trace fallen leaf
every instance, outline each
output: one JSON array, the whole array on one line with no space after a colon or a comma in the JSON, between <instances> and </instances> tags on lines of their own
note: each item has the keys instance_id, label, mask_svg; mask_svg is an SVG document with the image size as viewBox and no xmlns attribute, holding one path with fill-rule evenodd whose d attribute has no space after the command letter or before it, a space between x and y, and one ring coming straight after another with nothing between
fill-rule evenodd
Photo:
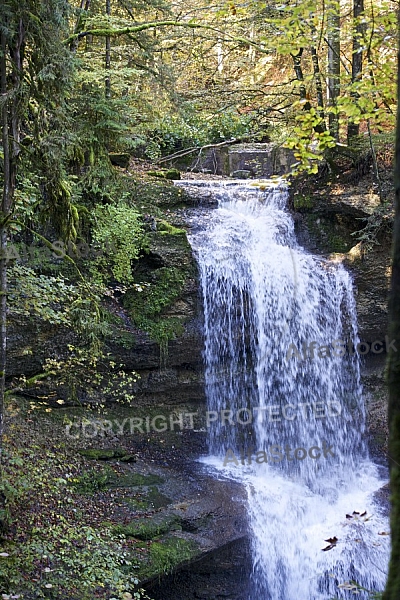
<instances>
[{"instance_id":1,"label":"fallen leaf","mask_svg":"<svg viewBox=\"0 0 400 600\"><path fill-rule=\"evenodd\" d=\"M330 543L331 544L336 544L338 540L338 539L335 535L335 537L324 540L325 541Z\"/></svg>"}]
</instances>

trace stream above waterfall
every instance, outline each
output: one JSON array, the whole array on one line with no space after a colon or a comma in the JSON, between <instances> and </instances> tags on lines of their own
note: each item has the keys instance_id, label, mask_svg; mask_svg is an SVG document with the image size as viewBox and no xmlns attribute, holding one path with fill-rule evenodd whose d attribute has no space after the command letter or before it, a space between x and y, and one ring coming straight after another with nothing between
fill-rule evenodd
<instances>
[{"instance_id":1,"label":"stream above waterfall","mask_svg":"<svg viewBox=\"0 0 400 600\"><path fill-rule=\"evenodd\" d=\"M351 276L338 261L311 255L296 242L292 217L287 208L287 188L283 182L191 181L176 183L190 191L200 187L218 205L194 220L189 239L198 262L203 301L205 382L209 423L208 434L209 456L203 460L218 477L228 477L241 481L247 490L249 523L252 533L253 570L247 600L321 600L353 598L356 584L368 590L378 591L384 588L389 552L388 521L373 500L373 493L385 483L381 471L369 459L366 441L366 423L357 347L361 348L357 330L357 317ZM358 590L358 598L368 599L368 593Z\"/></svg>"}]
</instances>

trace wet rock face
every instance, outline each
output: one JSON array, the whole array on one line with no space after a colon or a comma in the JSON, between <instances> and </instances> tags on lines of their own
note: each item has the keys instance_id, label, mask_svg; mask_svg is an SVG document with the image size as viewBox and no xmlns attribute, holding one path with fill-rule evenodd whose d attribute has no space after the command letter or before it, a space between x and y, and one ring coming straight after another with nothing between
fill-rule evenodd
<instances>
[{"instance_id":1,"label":"wet rock face","mask_svg":"<svg viewBox=\"0 0 400 600\"><path fill-rule=\"evenodd\" d=\"M154 600L198 600L214 600L218 599L239 600L248 597L249 589L248 589L252 571L252 564L249 538L241 538L205 556L201 559L183 568L173 575L164 578L162 584L153 587L147 588Z\"/></svg>"},{"instance_id":2,"label":"wet rock face","mask_svg":"<svg viewBox=\"0 0 400 600\"><path fill-rule=\"evenodd\" d=\"M134 285L124 293L115 290L114 296L105 299L105 307L110 313L112 332L105 341L104 352L126 372L135 371L141 376L130 391L137 397L137 401L146 404L178 403L190 401L205 403L202 355L203 342L201 318L202 313L196 265L186 234L184 212L194 202L171 184L150 187L148 201L150 219L148 225L149 248L134 266ZM21 320L9 320L8 358L7 373L9 377L17 377L23 374L29 378L42 372L47 357L66 360L68 353L68 344L79 347L80 339L71 331L33 318L25 317ZM29 393L34 396L55 396L51 381L41 380L39 384L31 387ZM97 395L85 389L78 389L75 396L82 402L98 401L102 396L101 389ZM57 397L69 401L69 390L65 387L57 389ZM104 400L113 401L114 395L112 389ZM141 197L141 202L145 203L147 198Z\"/></svg>"},{"instance_id":3,"label":"wet rock face","mask_svg":"<svg viewBox=\"0 0 400 600\"><path fill-rule=\"evenodd\" d=\"M383 341L387 332L387 310L391 256L391 236L389 231L379 236L378 243L370 250L365 252L357 240L357 232L364 228L373 210L379 206L379 197L375 194L364 194L359 191L330 194L329 188L320 191L304 194L293 191L291 199L295 214L295 226L299 243L314 253L337 256L352 273L354 281L360 339L371 344L374 340ZM381 359L369 353L365 358L365 364Z\"/></svg>"},{"instance_id":4,"label":"wet rock face","mask_svg":"<svg viewBox=\"0 0 400 600\"><path fill-rule=\"evenodd\" d=\"M149 285L141 293L133 292L117 298L114 305L109 306L109 311L121 318L122 323L106 341L107 352L127 371L136 370L140 376L132 391L139 402L145 404L175 404L188 402L205 403L203 361L202 307L196 263L185 233L186 224L195 227L201 211L208 211L213 208L207 187L193 186L205 197L189 197L192 191L189 186L185 193L172 187L155 187L151 190L150 207L157 200L157 210L164 210L164 215L155 212L154 221L157 227L149 229L150 251L142 256L135 268L136 283ZM292 195L295 223L299 243L314 253L338 254L354 277L360 338L368 343L385 339L387 328L387 298L390 269L390 236L383 237L371 253L362 253L352 234L363 227L363 219L367 219L379 200L371 195L363 202L360 194L330 195L325 189L321 193ZM73 333L32 319L9 322L8 357L8 376L15 377L24 374L28 377L40 373L48 356L64 357L67 344L79 344ZM386 356L384 352L378 355L367 354L364 361L367 366L382 362ZM37 394L46 394L43 383Z\"/></svg>"}]
</instances>

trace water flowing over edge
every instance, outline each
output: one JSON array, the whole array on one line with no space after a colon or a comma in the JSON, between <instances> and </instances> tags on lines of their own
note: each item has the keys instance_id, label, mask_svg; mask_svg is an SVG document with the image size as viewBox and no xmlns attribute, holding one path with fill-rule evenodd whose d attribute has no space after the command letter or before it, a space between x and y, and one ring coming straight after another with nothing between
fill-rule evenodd
<instances>
[{"instance_id":1,"label":"water flowing over edge","mask_svg":"<svg viewBox=\"0 0 400 600\"><path fill-rule=\"evenodd\" d=\"M375 467L369 460L364 437L365 421L358 357L354 350L358 342L356 313L351 278L341 264L308 254L296 242L292 217L286 209L287 191L283 183L265 182L255 185L232 181L211 182L190 181L177 184L199 190L218 202L218 208L209 211L189 237L199 265L204 311L206 390L209 411L215 418L209 433L210 463L226 475L239 479L246 485L249 501L249 518L253 532L254 573L248 598L279 600L323 600L354 597L349 583L352 579L368 589L377 590L384 588L389 551L388 524L372 501L372 493L382 485ZM362 592L356 597L367 598Z\"/></svg>"}]
</instances>

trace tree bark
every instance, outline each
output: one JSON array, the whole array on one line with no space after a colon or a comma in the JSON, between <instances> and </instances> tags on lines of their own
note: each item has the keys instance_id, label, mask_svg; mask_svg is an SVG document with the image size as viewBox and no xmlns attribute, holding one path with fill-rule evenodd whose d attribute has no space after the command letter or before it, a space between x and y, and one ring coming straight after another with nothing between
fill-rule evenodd
<instances>
[{"instance_id":1,"label":"tree bark","mask_svg":"<svg viewBox=\"0 0 400 600\"><path fill-rule=\"evenodd\" d=\"M1 49L0 64L0 94L2 98L0 117L1 121L1 140L3 151L3 189L1 201L0 222L0 449L1 451L4 422L4 409L7 341L7 245L9 219L12 215L17 172L17 167L20 150L20 134L21 126L20 93L25 45L25 28L22 19L20 19L11 42L4 31L0 33L0 45ZM10 56L11 67L8 73L7 66L7 56ZM11 97L10 90L13 92Z\"/></svg>"},{"instance_id":2,"label":"tree bark","mask_svg":"<svg viewBox=\"0 0 400 600\"><path fill-rule=\"evenodd\" d=\"M313 67L317 98L319 116L324 120L322 126L324 131L325 129L326 131L325 122L324 103L322 82L318 56L316 49L313 45L311 48L311 52Z\"/></svg>"},{"instance_id":3,"label":"tree bark","mask_svg":"<svg viewBox=\"0 0 400 600\"><path fill-rule=\"evenodd\" d=\"M110 76L111 60L111 37L108 35L106 38L105 69L107 74L105 80L105 94L106 98L111 98L111 80ZM111 0L106 0L106 13L108 17L111 15Z\"/></svg>"},{"instance_id":4,"label":"tree bark","mask_svg":"<svg viewBox=\"0 0 400 600\"><path fill-rule=\"evenodd\" d=\"M312 106L309 99L304 81L304 77L301 65L301 60L304 49L302 47L296 55L291 54L293 60L294 66L294 70L297 78L300 83L299 90L300 97L303 102L303 109L306 111L310 110ZM325 123L323 122L314 127L316 132L321 133L325 131ZM313 62L314 66L316 64ZM318 60L317 65L318 67ZM323 106L323 99L322 104Z\"/></svg>"},{"instance_id":5,"label":"tree bark","mask_svg":"<svg viewBox=\"0 0 400 600\"><path fill-rule=\"evenodd\" d=\"M304 101L304 110L310 110L311 105L307 97L307 93L306 88L304 81L304 77L301 65L301 59L303 54L304 48L300 48L299 52L296 54L291 54L293 60L294 70L298 81L300 82L299 89L300 98Z\"/></svg>"},{"instance_id":6,"label":"tree bark","mask_svg":"<svg viewBox=\"0 0 400 600\"><path fill-rule=\"evenodd\" d=\"M327 5L327 30L328 52L328 85L327 90L328 94L328 105L335 109L337 105L337 101L340 91L340 6L337 0L331 0ZM338 114L329 112L329 129L332 136L339 141L339 127Z\"/></svg>"},{"instance_id":7,"label":"tree bark","mask_svg":"<svg viewBox=\"0 0 400 600\"><path fill-rule=\"evenodd\" d=\"M398 600L400 596L400 352L394 352L392 348L389 353L387 365L387 380L389 391L388 419L389 423L389 456L391 495L392 508L391 513L391 538L392 546L387 585L382 600ZM396 136L394 181L395 187L395 216L393 234L391 289L389 300L389 337L396 339L397 346L400 340L400 50L398 49L397 127ZM398 28L400 36L400 20Z\"/></svg>"},{"instance_id":8,"label":"tree bark","mask_svg":"<svg viewBox=\"0 0 400 600\"><path fill-rule=\"evenodd\" d=\"M7 42L5 34L1 32L0 37L1 52L0 63L0 92L3 99L1 106L1 122L3 157L3 189L1 205L0 228L0 450L2 450L2 444L4 421L5 374L6 364L6 345L7 287L7 261L6 257L7 243L7 232L5 218L10 203L10 199L12 194L11 187L11 165L9 135L9 126L8 117L9 101L7 97L7 66L6 62L7 46Z\"/></svg>"},{"instance_id":9,"label":"tree bark","mask_svg":"<svg viewBox=\"0 0 400 600\"><path fill-rule=\"evenodd\" d=\"M80 12L77 19L74 30L74 34L78 34L82 30L82 26L83 26L86 20L86 16L89 10L90 6L91 0L81 0L80 7ZM75 53L78 47L79 42L79 38L75 36L72 40L70 44L70 52Z\"/></svg>"},{"instance_id":10,"label":"tree bark","mask_svg":"<svg viewBox=\"0 0 400 600\"><path fill-rule=\"evenodd\" d=\"M363 54L361 50L361 38L365 27L360 22L360 18L364 11L364 0L353 0L353 18L355 22L353 38L352 61L352 71L351 75L353 84L362 79ZM359 123L348 123L348 130L347 134L348 142L355 136L359 135ZM355 90L350 93L356 103L360 95Z\"/></svg>"}]
</instances>

